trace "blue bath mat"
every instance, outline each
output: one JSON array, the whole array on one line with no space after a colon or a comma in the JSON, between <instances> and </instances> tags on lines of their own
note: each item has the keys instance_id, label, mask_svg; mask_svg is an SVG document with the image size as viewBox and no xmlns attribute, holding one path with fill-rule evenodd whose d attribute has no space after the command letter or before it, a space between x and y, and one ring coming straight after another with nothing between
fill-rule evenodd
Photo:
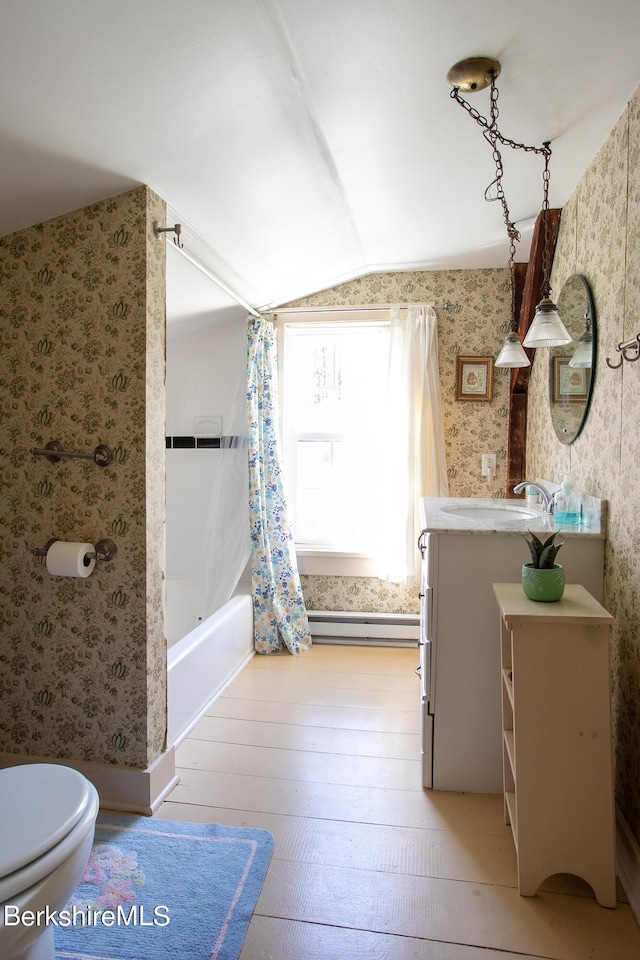
<instances>
[{"instance_id":1,"label":"blue bath mat","mask_svg":"<svg viewBox=\"0 0 640 960\"><path fill-rule=\"evenodd\" d=\"M248 925L257 901L273 851L273 837L264 830L225 827L215 824L192 824L136 817L101 814L98 819L93 849L87 868L72 898L54 928L56 960L238 960Z\"/></svg>"}]
</instances>

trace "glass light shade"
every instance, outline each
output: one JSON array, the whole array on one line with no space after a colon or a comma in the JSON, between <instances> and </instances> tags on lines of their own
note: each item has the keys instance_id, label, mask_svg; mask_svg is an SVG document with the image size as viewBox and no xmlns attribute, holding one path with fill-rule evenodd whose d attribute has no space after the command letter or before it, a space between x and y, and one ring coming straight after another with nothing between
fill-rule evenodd
<instances>
[{"instance_id":1,"label":"glass light shade","mask_svg":"<svg viewBox=\"0 0 640 960\"><path fill-rule=\"evenodd\" d=\"M593 342L591 333L585 333L580 339L571 359L568 366L575 368L586 368L592 366L592 346Z\"/></svg>"},{"instance_id":2,"label":"glass light shade","mask_svg":"<svg viewBox=\"0 0 640 960\"><path fill-rule=\"evenodd\" d=\"M524 340L524 346L531 348L561 346L571 342L572 338L563 323L558 313L556 306L548 297L544 297L538 305L531 325Z\"/></svg>"},{"instance_id":3,"label":"glass light shade","mask_svg":"<svg viewBox=\"0 0 640 960\"><path fill-rule=\"evenodd\" d=\"M530 361L523 348L517 333L512 332L507 335L503 346L498 356L495 361L494 366L500 368L518 368L530 365Z\"/></svg>"}]
</instances>

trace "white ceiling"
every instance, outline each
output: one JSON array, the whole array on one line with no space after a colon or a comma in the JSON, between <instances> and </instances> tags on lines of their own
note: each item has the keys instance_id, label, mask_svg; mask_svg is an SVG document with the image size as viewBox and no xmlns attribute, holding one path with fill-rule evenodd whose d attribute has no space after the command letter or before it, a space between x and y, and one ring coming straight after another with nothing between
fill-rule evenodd
<instances>
[{"instance_id":1,"label":"white ceiling","mask_svg":"<svg viewBox=\"0 0 640 960\"><path fill-rule=\"evenodd\" d=\"M381 270L435 269L506 265L508 253L501 208L482 199L494 175L491 154L478 126L450 99L446 73L453 62L482 53L500 59L500 128L509 138L535 145L552 140L550 205L563 206L640 82L640 1L631 0L337 0L0 0L0 236L146 182L212 245L211 261L245 300L256 306L278 304L354 277ZM542 163L537 156L504 150L505 189L513 217L524 230L517 259L526 260L532 223L541 203ZM482 114L489 112L488 90L468 97ZM214 309L225 309L231 301L222 294Z\"/></svg>"}]
</instances>

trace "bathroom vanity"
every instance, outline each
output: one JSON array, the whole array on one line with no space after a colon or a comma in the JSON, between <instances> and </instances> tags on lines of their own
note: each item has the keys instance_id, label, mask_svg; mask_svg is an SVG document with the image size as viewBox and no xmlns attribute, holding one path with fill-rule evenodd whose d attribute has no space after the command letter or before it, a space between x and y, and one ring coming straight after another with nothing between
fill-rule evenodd
<instances>
[{"instance_id":1,"label":"bathroom vanity","mask_svg":"<svg viewBox=\"0 0 640 960\"><path fill-rule=\"evenodd\" d=\"M502 793L502 756L500 646L497 637L498 616L492 584L519 580L522 564L529 561L529 549L522 536L530 530L544 539L556 529L552 517L543 516L539 510L529 508L520 500L425 498L421 501L422 531L420 542L422 558L420 652L423 782L424 786L440 790L492 793ZM559 527L559 538L566 541L557 560L564 565L567 582L582 584L597 601L602 601L605 525L603 500L591 505L590 527Z\"/></svg>"}]
</instances>

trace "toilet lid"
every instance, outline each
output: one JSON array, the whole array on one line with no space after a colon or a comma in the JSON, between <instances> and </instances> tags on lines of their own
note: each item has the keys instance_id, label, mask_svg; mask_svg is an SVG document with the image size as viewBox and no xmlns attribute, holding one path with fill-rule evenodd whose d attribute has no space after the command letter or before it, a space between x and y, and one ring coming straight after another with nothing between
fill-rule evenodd
<instances>
[{"instance_id":1,"label":"toilet lid","mask_svg":"<svg viewBox=\"0 0 640 960\"><path fill-rule=\"evenodd\" d=\"M26 764L0 770L0 877L4 877L37 859L61 841L79 821L90 800L91 790L89 782L77 771L69 767L53 764Z\"/></svg>"}]
</instances>

